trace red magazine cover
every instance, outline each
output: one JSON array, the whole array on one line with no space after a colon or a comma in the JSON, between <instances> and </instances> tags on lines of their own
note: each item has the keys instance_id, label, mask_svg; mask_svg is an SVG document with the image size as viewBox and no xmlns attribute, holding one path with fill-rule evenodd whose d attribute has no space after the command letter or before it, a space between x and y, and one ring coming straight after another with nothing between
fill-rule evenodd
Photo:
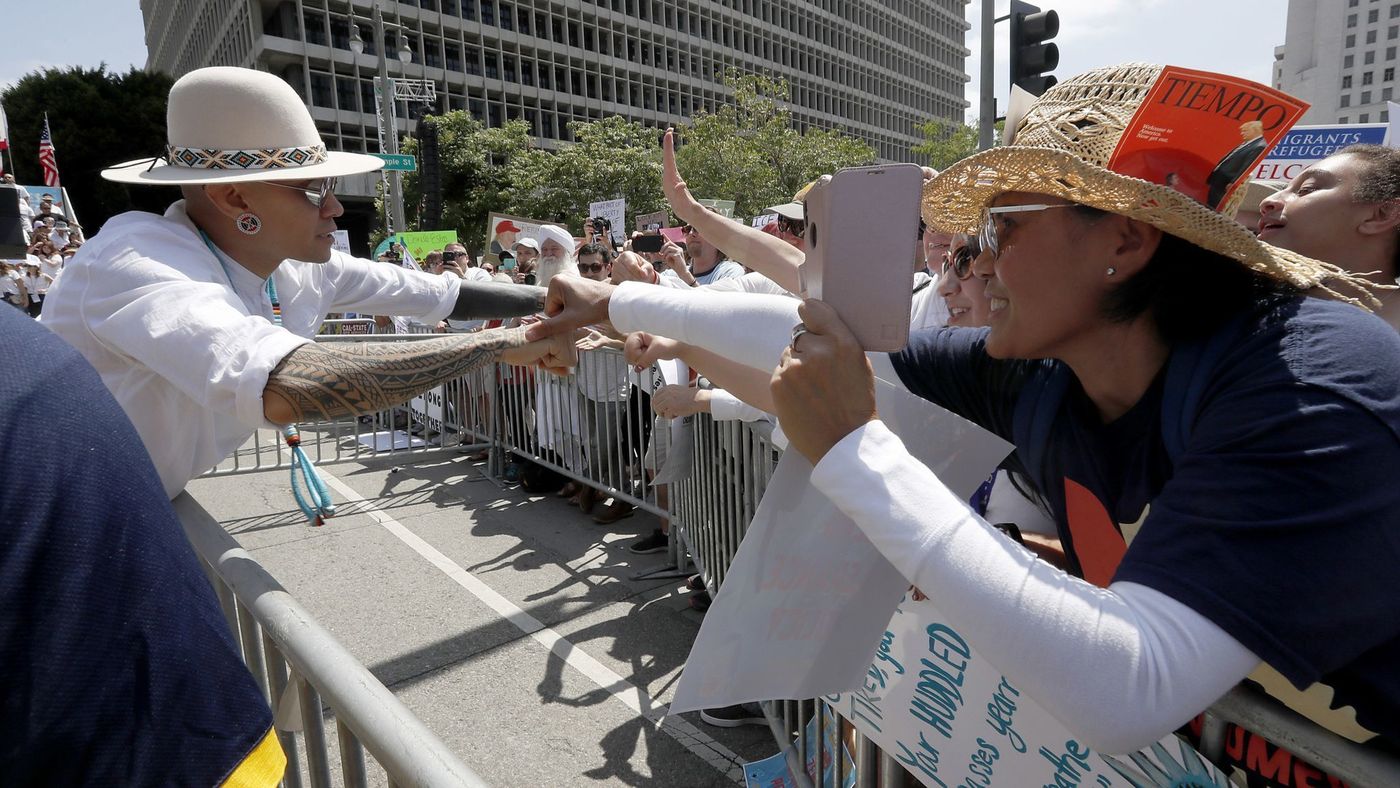
<instances>
[{"instance_id":1,"label":"red magazine cover","mask_svg":"<svg viewBox=\"0 0 1400 788\"><path fill-rule=\"evenodd\" d=\"M1309 107L1307 103L1264 85L1226 75L1169 66L1164 69L1127 127L1108 163L1109 170L1169 186L1216 210L1220 210L1254 167Z\"/></svg>"}]
</instances>

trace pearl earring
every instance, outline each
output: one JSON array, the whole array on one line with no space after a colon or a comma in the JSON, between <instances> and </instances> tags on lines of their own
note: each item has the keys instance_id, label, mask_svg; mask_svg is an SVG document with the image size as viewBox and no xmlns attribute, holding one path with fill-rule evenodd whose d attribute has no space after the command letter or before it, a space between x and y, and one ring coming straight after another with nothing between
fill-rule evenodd
<instances>
[{"instance_id":1,"label":"pearl earring","mask_svg":"<svg viewBox=\"0 0 1400 788\"><path fill-rule=\"evenodd\" d=\"M1116 268L1110 266L1107 270L1107 276L1114 276L1116 273Z\"/></svg>"}]
</instances>

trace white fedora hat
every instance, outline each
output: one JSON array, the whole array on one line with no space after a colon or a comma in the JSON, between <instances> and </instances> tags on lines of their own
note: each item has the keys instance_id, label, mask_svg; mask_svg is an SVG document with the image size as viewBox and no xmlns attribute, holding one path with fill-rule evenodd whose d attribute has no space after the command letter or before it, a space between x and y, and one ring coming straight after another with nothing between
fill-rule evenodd
<instances>
[{"instance_id":1,"label":"white fedora hat","mask_svg":"<svg viewBox=\"0 0 1400 788\"><path fill-rule=\"evenodd\" d=\"M210 67L189 72L174 84L170 92L167 115L168 146L165 155L118 164L101 172L102 178L116 182L164 185L315 179L368 172L381 168L383 161L370 155L327 151L307 108L293 89L281 79L269 73L237 67Z\"/></svg>"}]
</instances>

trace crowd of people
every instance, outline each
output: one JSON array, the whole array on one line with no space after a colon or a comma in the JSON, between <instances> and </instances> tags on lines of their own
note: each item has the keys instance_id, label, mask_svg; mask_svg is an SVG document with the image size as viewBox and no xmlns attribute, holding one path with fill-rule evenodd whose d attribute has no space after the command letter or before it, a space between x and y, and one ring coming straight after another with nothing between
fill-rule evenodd
<instances>
[{"instance_id":1,"label":"crowd of people","mask_svg":"<svg viewBox=\"0 0 1400 788\"><path fill-rule=\"evenodd\" d=\"M295 94L275 77L239 69L199 69L171 90L171 149L195 150L176 134L198 127L227 150L298 151L294 168L278 155L236 174L185 155L104 170L113 181L179 184L185 197L164 215L113 218L55 279L21 290L48 295L41 321L92 364L140 435L167 498L229 453L260 425L375 412L434 386L464 381L470 402L492 387L528 406L505 416L508 430L532 435L558 476L518 458L506 475L534 493L561 495L604 526L634 513L625 496L666 495L647 473L666 453L669 420L694 415L775 423L781 443L813 464L813 485L848 515L904 578L1021 687L1096 750L1135 751L1182 727L1233 686L1251 680L1328 731L1392 753L1400 742L1400 587L1393 582L1400 489L1388 478L1400 464L1400 152L1359 144L1326 158L1233 216L1109 167L1102 142L1121 136L1161 69L1132 64L1098 70L1053 86L1018 124L1014 145L981 152L924 179L919 238L909 238L910 335L905 349L882 358L908 390L1009 440L1018 448L970 501L957 499L878 418L870 359L831 306L802 297L806 190L767 211L778 218L760 230L721 216L694 199L676 167L671 133L663 138L663 190L684 238L641 253L638 233L615 249L607 226L589 219L582 239L553 224L503 250L497 270L457 243L429 254L418 271L330 252L335 177L378 167L372 158L327 152ZM327 313L381 314L400 330L442 331L442 339L345 349L310 342ZM1321 781L1321 771L1243 728L1251 757L1235 759L1253 785L1277 784L1264 767L1284 761ZM254 712L235 734L238 770L267 739L268 716ZM77 231L40 219L31 248L63 258ZM665 359L685 360L693 379L667 384L637 372ZM758 710L744 704L701 714L716 726L762 721ZM668 522L629 546L639 554L666 550ZM251 686L228 704L265 708Z\"/></svg>"},{"instance_id":2,"label":"crowd of people","mask_svg":"<svg viewBox=\"0 0 1400 788\"><path fill-rule=\"evenodd\" d=\"M67 260L73 256L83 244L82 229L76 222L69 222L67 216L55 207L52 195L43 194L36 209L29 191L17 185L13 174L5 173L0 188L14 189L17 193L22 232L27 246L23 260L0 260L0 285L3 289L3 300L37 318L41 313L45 296Z\"/></svg>"}]
</instances>

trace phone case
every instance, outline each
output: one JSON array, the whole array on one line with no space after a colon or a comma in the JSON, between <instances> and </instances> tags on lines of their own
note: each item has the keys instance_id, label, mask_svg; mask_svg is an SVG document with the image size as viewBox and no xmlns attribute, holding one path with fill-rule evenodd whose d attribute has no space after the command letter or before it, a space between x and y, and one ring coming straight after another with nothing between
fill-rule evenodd
<instances>
[{"instance_id":1,"label":"phone case","mask_svg":"<svg viewBox=\"0 0 1400 788\"><path fill-rule=\"evenodd\" d=\"M912 164L894 164L838 170L832 177L819 180L806 195L805 261L800 269L804 295L830 303L867 351L893 352L902 349L908 340L922 183L922 168Z\"/></svg>"}]
</instances>

